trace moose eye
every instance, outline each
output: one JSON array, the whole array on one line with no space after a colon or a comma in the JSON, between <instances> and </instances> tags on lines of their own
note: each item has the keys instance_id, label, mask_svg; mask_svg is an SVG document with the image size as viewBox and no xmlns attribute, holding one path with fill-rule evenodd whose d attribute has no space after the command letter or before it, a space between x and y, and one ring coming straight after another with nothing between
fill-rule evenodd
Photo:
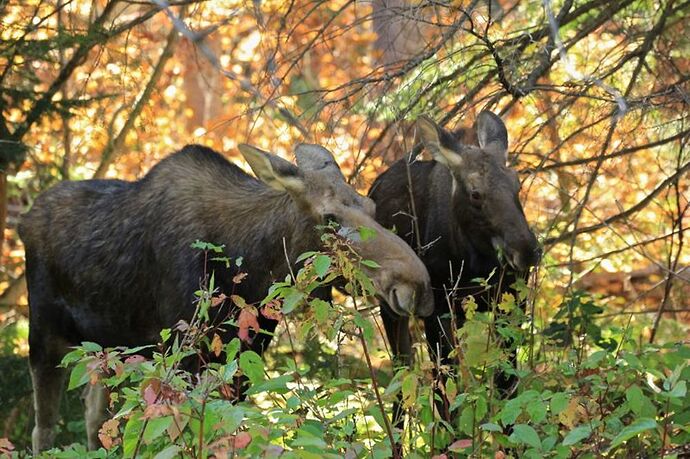
<instances>
[{"instance_id":1,"label":"moose eye","mask_svg":"<svg viewBox=\"0 0 690 459\"><path fill-rule=\"evenodd\" d=\"M473 189L470 193L470 202L475 206L479 206L481 205L482 197L481 193Z\"/></svg>"}]
</instances>

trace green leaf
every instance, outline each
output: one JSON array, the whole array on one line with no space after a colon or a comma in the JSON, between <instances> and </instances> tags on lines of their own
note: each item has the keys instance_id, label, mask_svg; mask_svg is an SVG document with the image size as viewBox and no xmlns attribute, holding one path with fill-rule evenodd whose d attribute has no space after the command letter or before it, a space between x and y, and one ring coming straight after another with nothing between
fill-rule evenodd
<instances>
[{"instance_id":1,"label":"green leaf","mask_svg":"<svg viewBox=\"0 0 690 459\"><path fill-rule=\"evenodd\" d=\"M626 427L612 440L610 450L618 446L624 442L636 436L645 431L655 429L657 426L656 420L649 418L643 418Z\"/></svg>"},{"instance_id":2,"label":"green leaf","mask_svg":"<svg viewBox=\"0 0 690 459\"><path fill-rule=\"evenodd\" d=\"M537 449L541 449L541 443L538 434L534 428L529 425L525 424L518 424L513 427L513 431L509 438L511 442L521 444L525 444L532 447Z\"/></svg>"},{"instance_id":3,"label":"green leaf","mask_svg":"<svg viewBox=\"0 0 690 459\"><path fill-rule=\"evenodd\" d=\"M171 335L171 329L167 328L165 328L161 330L160 335L161 338L163 343L167 342Z\"/></svg>"},{"instance_id":4,"label":"green leaf","mask_svg":"<svg viewBox=\"0 0 690 459\"><path fill-rule=\"evenodd\" d=\"M68 390L72 390L85 384L89 379L87 368L87 361L80 361L74 368L71 373L68 386Z\"/></svg>"},{"instance_id":5,"label":"green leaf","mask_svg":"<svg viewBox=\"0 0 690 459\"><path fill-rule=\"evenodd\" d=\"M681 398L685 397L685 396L687 392L686 381L684 380L680 380L673 388L668 394L668 396L672 397Z\"/></svg>"},{"instance_id":6,"label":"green leaf","mask_svg":"<svg viewBox=\"0 0 690 459\"><path fill-rule=\"evenodd\" d=\"M230 342L225 345L226 363L230 363L235 358L241 347L241 343L239 338L233 338Z\"/></svg>"},{"instance_id":7,"label":"green leaf","mask_svg":"<svg viewBox=\"0 0 690 459\"><path fill-rule=\"evenodd\" d=\"M365 242L370 239L376 237L377 233L377 231L373 229L364 226L360 226L358 230L361 240Z\"/></svg>"},{"instance_id":8,"label":"green leaf","mask_svg":"<svg viewBox=\"0 0 690 459\"><path fill-rule=\"evenodd\" d=\"M317 254L319 252L312 251L308 251L303 253L297 257L296 262L298 263Z\"/></svg>"},{"instance_id":9,"label":"green leaf","mask_svg":"<svg viewBox=\"0 0 690 459\"><path fill-rule=\"evenodd\" d=\"M329 269L331 265L331 260L329 256L320 254L315 257L313 264L314 269L316 274L321 278L325 276Z\"/></svg>"},{"instance_id":10,"label":"green leaf","mask_svg":"<svg viewBox=\"0 0 690 459\"><path fill-rule=\"evenodd\" d=\"M292 312L299 304L302 299L303 299L304 295L303 293L293 288L289 288L285 290L289 291L288 292L284 299L282 311L285 314Z\"/></svg>"},{"instance_id":11,"label":"green leaf","mask_svg":"<svg viewBox=\"0 0 690 459\"><path fill-rule=\"evenodd\" d=\"M171 445L161 451L154 456L154 459L171 459L177 456L182 449L179 445Z\"/></svg>"},{"instance_id":12,"label":"green leaf","mask_svg":"<svg viewBox=\"0 0 690 459\"><path fill-rule=\"evenodd\" d=\"M644 399L645 397L640 386L634 385L627 389L625 393L628 404L633 412L638 415L640 415L642 410Z\"/></svg>"},{"instance_id":13,"label":"green leaf","mask_svg":"<svg viewBox=\"0 0 690 459\"><path fill-rule=\"evenodd\" d=\"M131 416L126 425L123 436L123 456L127 458L132 457L136 448L143 423L136 415Z\"/></svg>"},{"instance_id":14,"label":"green leaf","mask_svg":"<svg viewBox=\"0 0 690 459\"><path fill-rule=\"evenodd\" d=\"M244 373L249 379L252 384L255 384L264 380L264 368L262 359L256 352L248 350L240 353L240 367Z\"/></svg>"},{"instance_id":15,"label":"green leaf","mask_svg":"<svg viewBox=\"0 0 690 459\"><path fill-rule=\"evenodd\" d=\"M171 424L173 420L173 416L164 416L166 417L153 418L149 419L145 430L143 435L143 439L146 443L150 443L162 435Z\"/></svg>"},{"instance_id":16,"label":"green leaf","mask_svg":"<svg viewBox=\"0 0 690 459\"><path fill-rule=\"evenodd\" d=\"M260 383L252 385L246 392L246 395L250 395L263 392L270 392L274 393L283 394L289 391L289 388L287 387L287 383L292 381L293 379L292 375L282 375L278 377L270 379Z\"/></svg>"},{"instance_id":17,"label":"green leaf","mask_svg":"<svg viewBox=\"0 0 690 459\"><path fill-rule=\"evenodd\" d=\"M500 425L493 423L485 423L480 426L481 430L492 432L502 432L503 430Z\"/></svg>"},{"instance_id":18,"label":"green leaf","mask_svg":"<svg viewBox=\"0 0 690 459\"><path fill-rule=\"evenodd\" d=\"M516 420L520 414L522 410L520 405L520 401L516 399L512 399L507 401L500 413L500 418L503 425L506 426L513 424Z\"/></svg>"},{"instance_id":19,"label":"green leaf","mask_svg":"<svg viewBox=\"0 0 690 459\"><path fill-rule=\"evenodd\" d=\"M547 408L546 404L540 400L535 400L527 404L525 409L529 415L530 419L533 423L540 423L546 418Z\"/></svg>"},{"instance_id":20,"label":"green leaf","mask_svg":"<svg viewBox=\"0 0 690 459\"><path fill-rule=\"evenodd\" d=\"M564 439L562 444L565 446L569 446L573 445L590 436L592 432L592 429L590 425L583 425L573 429L568 433Z\"/></svg>"},{"instance_id":21,"label":"green leaf","mask_svg":"<svg viewBox=\"0 0 690 459\"><path fill-rule=\"evenodd\" d=\"M550 407L552 415L557 415L563 411L567 406L570 400L570 395L566 393L562 392L558 392L553 395L550 402Z\"/></svg>"},{"instance_id":22,"label":"green leaf","mask_svg":"<svg viewBox=\"0 0 690 459\"><path fill-rule=\"evenodd\" d=\"M402 382L402 388L403 402L406 409L411 407L415 404L416 400L417 388L418 382L417 375L413 373L408 373L405 377Z\"/></svg>"},{"instance_id":23,"label":"green leaf","mask_svg":"<svg viewBox=\"0 0 690 459\"><path fill-rule=\"evenodd\" d=\"M312 300L311 299L310 304L314 312L314 316L317 322L323 324L328 318L331 306L330 303L318 298L316 298Z\"/></svg>"},{"instance_id":24,"label":"green leaf","mask_svg":"<svg viewBox=\"0 0 690 459\"><path fill-rule=\"evenodd\" d=\"M91 342L86 341L81 343L81 346L85 351L90 352L99 352L103 350L103 349L99 344L92 342Z\"/></svg>"},{"instance_id":25,"label":"green leaf","mask_svg":"<svg viewBox=\"0 0 690 459\"><path fill-rule=\"evenodd\" d=\"M472 406L466 406L462 411L459 420L459 424L461 431L471 437L473 433L474 419L474 410Z\"/></svg>"},{"instance_id":26,"label":"green leaf","mask_svg":"<svg viewBox=\"0 0 690 459\"><path fill-rule=\"evenodd\" d=\"M380 268L381 266L376 262L372 260L364 259L362 261L361 259L361 264L370 268Z\"/></svg>"}]
</instances>

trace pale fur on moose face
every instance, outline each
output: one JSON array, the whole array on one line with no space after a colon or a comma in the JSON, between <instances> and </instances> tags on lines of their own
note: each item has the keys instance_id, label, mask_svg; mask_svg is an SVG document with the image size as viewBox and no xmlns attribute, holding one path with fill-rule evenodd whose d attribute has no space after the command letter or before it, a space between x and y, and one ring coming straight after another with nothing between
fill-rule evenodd
<instances>
[{"instance_id":1,"label":"pale fur on moose face","mask_svg":"<svg viewBox=\"0 0 690 459\"><path fill-rule=\"evenodd\" d=\"M470 222L496 250L504 253L510 265L517 270L524 270L539 263L540 251L536 238L528 226L519 198L520 183L515 171L506 166L508 149L507 131L500 117L485 111L480 113L475 126L479 140L479 146L462 145L451 132L437 125L428 118L421 118L417 126L423 141L437 161L445 165L450 170L453 180L452 192L453 212L459 213L455 217Z\"/></svg>"},{"instance_id":2,"label":"pale fur on moose face","mask_svg":"<svg viewBox=\"0 0 690 459\"><path fill-rule=\"evenodd\" d=\"M277 156L246 145L241 145L240 150L258 177L272 188L287 192L292 198L315 222L326 223L331 219L344 228L356 229L364 226L376 232L375 238L366 241L358 239L353 240L353 246L363 258L376 261L381 267L376 269L366 268L379 294L388 301L399 315L409 315L428 316L433 310L433 299L428 272L423 264L409 246L401 239L375 222L375 204L370 198L361 195L345 182L339 167L329 151L319 145L301 144L294 148L297 166Z\"/></svg>"}]
</instances>

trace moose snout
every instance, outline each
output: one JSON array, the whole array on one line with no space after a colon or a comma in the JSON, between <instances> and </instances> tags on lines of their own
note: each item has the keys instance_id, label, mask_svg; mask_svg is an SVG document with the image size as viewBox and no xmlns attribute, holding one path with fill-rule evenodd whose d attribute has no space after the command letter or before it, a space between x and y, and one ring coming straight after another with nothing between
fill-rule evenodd
<instances>
[{"instance_id":1,"label":"moose snout","mask_svg":"<svg viewBox=\"0 0 690 459\"><path fill-rule=\"evenodd\" d=\"M433 311L434 305L431 290L428 285L422 285L417 288L406 283L397 283L389 290L387 301L392 310L397 314L401 316L409 316L428 317Z\"/></svg>"},{"instance_id":2,"label":"moose snout","mask_svg":"<svg viewBox=\"0 0 690 459\"><path fill-rule=\"evenodd\" d=\"M537 244L536 237L526 243L519 245L517 249L509 246L504 247L508 261L512 268L519 271L524 271L538 264L542 255L542 248Z\"/></svg>"}]
</instances>

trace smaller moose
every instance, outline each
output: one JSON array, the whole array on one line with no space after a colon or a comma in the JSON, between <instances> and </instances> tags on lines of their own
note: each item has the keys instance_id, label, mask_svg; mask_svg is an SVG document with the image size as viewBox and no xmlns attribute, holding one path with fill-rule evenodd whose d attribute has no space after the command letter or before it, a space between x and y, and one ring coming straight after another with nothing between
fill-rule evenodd
<instances>
[{"instance_id":1,"label":"smaller moose","mask_svg":"<svg viewBox=\"0 0 690 459\"><path fill-rule=\"evenodd\" d=\"M432 154L434 160L409 163L404 159L395 163L374 182L369 195L377 204L376 218L383 226L397 229L397 233L416 249L429 272L434 293L435 312L424 320L429 353L443 364L451 364L449 357L453 344L448 294L451 298L457 325L461 327L465 319L460 300L474 294L480 310L487 310L490 300L511 289L512 283L540 260L540 250L535 237L528 225L518 197L520 185L516 172L506 166L508 147L507 130L501 119L487 110L479 114L475 126L479 147L462 144L454 134L424 117L417 122L417 129L425 146ZM411 348L407 317L399 317L385 303L382 307L383 321L394 357L403 363L410 363ZM514 384L513 378L500 376L498 380L499 389L506 391ZM489 278L493 288L486 292L472 280L478 278ZM400 404L394 408L394 419L402 423ZM499 260L498 251L505 254L510 270ZM442 415L448 420L447 406L440 406Z\"/></svg>"},{"instance_id":2,"label":"smaller moose","mask_svg":"<svg viewBox=\"0 0 690 459\"><path fill-rule=\"evenodd\" d=\"M93 180L60 183L37 198L32 209L22 219L18 230L26 248L26 268L30 308L30 366L34 391L35 425L32 436L34 454L52 446L66 369L57 367L70 347L89 340L108 347L156 344L160 331L194 315L193 299L205 272L203 255L190 247L198 239L224 245L230 258L244 257L243 269L250 275L240 284L232 284L233 273L222 262L210 262L221 292L236 293L252 304L263 299L273 280L284 278L290 272L286 257L293 261L303 252L320 248L320 237L315 227L329 219L349 228L368 227L377 233L372 240L352 242L361 255L381 265L369 272L377 290L398 314L429 315L433 307L429 276L423 264L407 244L374 221L375 204L347 185L331 153L319 146L303 144L296 147L297 165L248 145L240 145L239 149L259 179L252 177L211 149L192 145L164 159L139 181ZM97 434L103 420L107 398L101 386L91 386L86 398L88 446L93 449L99 446ZM259 325L266 333L256 334L250 348L259 354L267 347L278 322L259 315ZM225 343L238 334L233 327L222 338Z\"/></svg>"}]
</instances>

